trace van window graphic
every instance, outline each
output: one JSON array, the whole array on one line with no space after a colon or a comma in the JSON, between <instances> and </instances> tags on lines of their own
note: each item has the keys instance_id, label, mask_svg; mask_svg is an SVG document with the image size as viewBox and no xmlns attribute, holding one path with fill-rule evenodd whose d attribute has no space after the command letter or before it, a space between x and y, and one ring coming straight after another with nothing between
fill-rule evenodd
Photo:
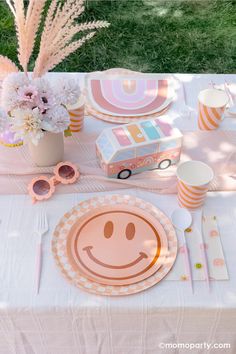
<instances>
[{"instance_id":1,"label":"van window graphic","mask_svg":"<svg viewBox=\"0 0 236 354\"><path fill-rule=\"evenodd\" d=\"M137 146L136 151L136 156L143 156L147 155L154 154L158 151L158 145L156 142L155 144L151 144L144 146L138 148Z\"/></svg>"},{"instance_id":2,"label":"van window graphic","mask_svg":"<svg viewBox=\"0 0 236 354\"><path fill-rule=\"evenodd\" d=\"M104 133L100 135L97 140L97 144L101 149L102 150L109 144L109 140L106 135L105 133Z\"/></svg>"},{"instance_id":3,"label":"van window graphic","mask_svg":"<svg viewBox=\"0 0 236 354\"><path fill-rule=\"evenodd\" d=\"M172 141L164 142L160 142L160 150L161 152L176 148L177 146L177 141L175 140L170 140Z\"/></svg>"},{"instance_id":4,"label":"van window graphic","mask_svg":"<svg viewBox=\"0 0 236 354\"><path fill-rule=\"evenodd\" d=\"M114 162L115 162L131 159L136 157L135 154L135 149L133 148L134 149L129 149L118 152L116 154L112 160Z\"/></svg>"},{"instance_id":5,"label":"van window graphic","mask_svg":"<svg viewBox=\"0 0 236 354\"><path fill-rule=\"evenodd\" d=\"M99 138L97 140L97 144L100 151L103 151L103 154L106 160L110 160L113 155L115 151L114 147L113 146L110 142L106 134L101 134Z\"/></svg>"}]
</instances>

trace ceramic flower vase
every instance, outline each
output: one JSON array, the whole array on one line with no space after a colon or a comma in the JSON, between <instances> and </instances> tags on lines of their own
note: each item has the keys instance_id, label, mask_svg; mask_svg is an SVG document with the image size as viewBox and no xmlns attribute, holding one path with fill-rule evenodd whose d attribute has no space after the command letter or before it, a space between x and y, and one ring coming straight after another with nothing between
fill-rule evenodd
<instances>
[{"instance_id":1,"label":"ceramic flower vase","mask_svg":"<svg viewBox=\"0 0 236 354\"><path fill-rule=\"evenodd\" d=\"M63 133L57 133L45 132L44 137L39 141L38 145L35 145L31 142L29 142L29 150L32 158L35 164L40 167L44 167L53 166L57 164L62 161L63 161L64 155L64 137Z\"/></svg>"}]
</instances>

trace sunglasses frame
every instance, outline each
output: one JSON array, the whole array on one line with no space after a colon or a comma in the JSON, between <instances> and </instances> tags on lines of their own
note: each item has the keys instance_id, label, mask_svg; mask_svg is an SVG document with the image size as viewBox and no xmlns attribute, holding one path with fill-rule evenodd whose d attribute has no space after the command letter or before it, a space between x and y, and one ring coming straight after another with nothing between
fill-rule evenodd
<instances>
[{"instance_id":1,"label":"sunglasses frame","mask_svg":"<svg viewBox=\"0 0 236 354\"><path fill-rule=\"evenodd\" d=\"M41 201L49 199L55 192L55 186L60 183L66 185L75 183L79 178L80 174L77 167L73 164L70 162L60 162L54 169L54 176L50 178L49 178L45 176L35 177L30 183L28 187L28 191L30 195L32 198L32 202L35 203L38 201ZM40 195L35 192L34 189L35 184L40 181L44 181L49 184L49 192L43 195ZM68 179L61 177L59 171L62 166L67 166L71 167L74 171L74 175L72 178Z\"/></svg>"},{"instance_id":2,"label":"sunglasses frame","mask_svg":"<svg viewBox=\"0 0 236 354\"><path fill-rule=\"evenodd\" d=\"M58 164L57 164L55 168L54 169L54 180L56 180L56 185L57 183L58 182L66 185L75 183L80 176L80 174L76 166L70 162L62 162ZM61 167L66 166L67 166L71 167L74 171L75 173L73 177L69 179L68 179L61 177L59 171Z\"/></svg>"}]
</instances>

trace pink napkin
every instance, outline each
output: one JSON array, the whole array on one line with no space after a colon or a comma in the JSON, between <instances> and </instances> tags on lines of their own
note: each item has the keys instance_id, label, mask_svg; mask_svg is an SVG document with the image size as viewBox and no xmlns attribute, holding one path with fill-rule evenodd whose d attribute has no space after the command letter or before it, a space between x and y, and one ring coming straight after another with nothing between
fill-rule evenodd
<instances>
[{"instance_id":1,"label":"pink napkin","mask_svg":"<svg viewBox=\"0 0 236 354\"><path fill-rule=\"evenodd\" d=\"M97 162L94 143L97 137L97 135L81 132L65 139L65 161L68 160L78 165L81 173L81 178L78 183L70 186L57 186L57 192L62 193L108 191L136 187L149 190L158 193L176 193L176 179L175 175L176 165L164 171L149 171L133 176L127 180L109 179L105 177ZM211 190L224 191L236 191L236 132L218 131L205 132L201 131L184 133L184 138L181 161L192 159L202 160L208 164L214 169L215 177L211 185ZM27 146L16 148L8 148L0 145L0 194L23 194L27 193L27 186L33 177L43 174L52 173L54 167L44 168L36 167L33 163L29 154Z\"/></svg>"}]
</instances>

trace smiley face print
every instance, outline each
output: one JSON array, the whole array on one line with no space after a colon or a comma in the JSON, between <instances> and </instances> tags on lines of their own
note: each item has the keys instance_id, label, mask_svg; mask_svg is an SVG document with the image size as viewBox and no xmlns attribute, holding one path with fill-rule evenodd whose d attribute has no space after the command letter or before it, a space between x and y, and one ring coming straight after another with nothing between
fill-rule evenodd
<instances>
[{"instance_id":1,"label":"smiley face print","mask_svg":"<svg viewBox=\"0 0 236 354\"><path fill-rule=\"evenodd\" d=\"M87 277L102 284L115 285L123 285L135 283L146 278L163 266L167 252L167 243L165 233L160 223L152 216L139 208L127 206L104 206L89 213L75 223L71 229L67 242L67 254L75 271L83 272Z\"/></svg>"}]
</instances>

